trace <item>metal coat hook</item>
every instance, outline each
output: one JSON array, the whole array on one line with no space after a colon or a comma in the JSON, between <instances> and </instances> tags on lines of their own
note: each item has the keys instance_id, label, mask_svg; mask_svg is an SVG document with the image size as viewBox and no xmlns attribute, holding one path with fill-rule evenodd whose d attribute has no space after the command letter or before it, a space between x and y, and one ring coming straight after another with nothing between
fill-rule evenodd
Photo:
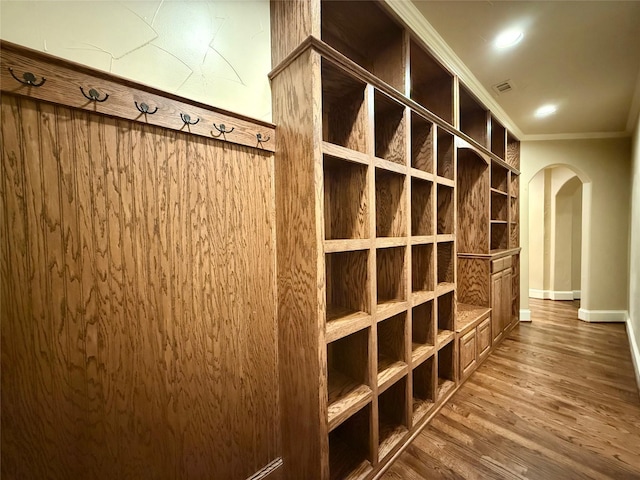
<instances>
[{"instance_id":1,"label":"metal coat hook","mask_svg":"<svg viewBox=\"0 0 640 480\"><path fill-rule=\"evenodd\" d=\"M225 124L220 124L219 128L215 123L213 125L215 129L223 135L229 133L233 132L235 129L235 127L233 127L229 130L227 130Z\"/></svg>"},{"instance_id":2,"label":"metal coat hook","mask_svg":"<svg viewBox=\"0 0 640 480\"><path fill-rule=\"evenodd\" d=\"M270 137L263 138L261 133L258 133L256 134L257 140L259 144L268 142L270 139Z\"/></svg>"},{"instance_id":3,"label":"metal coat hook","mask_svg":"<svg viewBox=\"0 0 640 480\"><path fill-rule=\"evenodd\" d=\"M143 113L144 114L149 114L151 115L157 112L158 108L157 105L153 111L148 110L150 108L146 103L142 103L139 105L135 100L134 103L139 112Z\"/></svg>"},{"instance_id":4,"label":"metal coat hook","mask_svg":"<svg viewBox=\"0 0 640 480\"><path fill-rule=\"evenodd\" d=\"M185 125L193 125L197 124L200 120L199 117L195 122L191 122L191 118L188 114L184 114L180 113L180 116Z\"/></svg>"},{"instance_id":5,"label":"metal coat hook","mask_svg":"<svg viewBox=\"0 0 640 480\"><path fill-rule=\"evenodd\" d=\"M80 89L84 97L91 101L98 102L102 102L106 101L109 97L109 96L110 95L105 93L105 97L101 99L99 97L100 95L98 91L92 88L89 90L88 95L85 93L82 87L80 87Z\"/></svg>"},{"instance_id":6,"label":"metal coat hook","mask_svg":"<svg viewBox=\"0 0 640 480\"><path fill-rule=\"evenodd\" d=\"M19 82L24 85L39 87L43 85L47 81L43 76L40 82L36 82L36 78L34 74L30 72L23 73L22 80L15 75L12 68L10 66L8 69L12 77Z\"/></svg>"}]
</instances>

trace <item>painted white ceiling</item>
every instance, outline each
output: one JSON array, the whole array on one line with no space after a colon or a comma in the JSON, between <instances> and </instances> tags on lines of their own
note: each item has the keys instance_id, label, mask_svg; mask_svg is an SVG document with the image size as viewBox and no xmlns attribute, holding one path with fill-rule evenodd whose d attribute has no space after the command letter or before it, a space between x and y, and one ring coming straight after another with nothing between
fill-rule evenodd
<instances>
[{"instance_id":1,"label":"painted white ceiling","mask_svg":"<svg viewBox=\"0 0 640 480\"><path fill-rule=\"evenodd\" d=\"M616 136L630 131L640 108L640 1L439 1L411 0L419 11L504 111L526 138L570 136ZM524 28L524 38L518 45L501 51L493 47L493 39L503 30L515 26ZM535 109L548 102L558 105L557 114L541 119L534 116ZM515 87L511 92L496 95L491 86L509 79Z\"/></svg>"}]
</instances>

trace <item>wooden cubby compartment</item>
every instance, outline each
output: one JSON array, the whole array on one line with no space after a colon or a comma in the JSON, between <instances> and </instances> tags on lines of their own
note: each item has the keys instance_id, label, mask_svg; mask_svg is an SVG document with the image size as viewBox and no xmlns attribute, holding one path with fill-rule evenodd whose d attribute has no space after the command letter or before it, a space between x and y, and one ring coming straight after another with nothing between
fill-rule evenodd
<instances>
[{"instance_id":1,"label":"wooden cubby compartment","mask_svg":"<svg viewBox=\"0 0 640 480\"><path fill-rule=\"evenodd\" d=\"M434 291L434 275L433 244L425 244L423 245L413 245L411 248L412 279L411 290L413 293L422 292L430 292Z\"/></svg>"},{"instance_id":2,"label":"wooden cubby compartment","mask_svg":"<svg viewBox=\"0 0 640 480\"><path fill-rule=\"evenodd\" d=\"M492 161L491 166L491 188L504 193L508 193L508 170L502 166Z\"/></svg>"},{"instance_id":3,"label":"wooden cubby compartment","mask_svg":"<svg viewBox=\"0 0 640 480\"><path fill-rule=\"evenodd\" d=\"M520 167L520 141L516 138L508 131L507 136L506 156L505 161L511 166L517 169L521 168Z\"/></svg>"},{"instance_id":4,"label":"wooden cubby compartment","mask_svg":"<svg viewBox=\"0 0 640 480\"><path fill-rule=\"evenodd\" d=\"M507 195L501 192L491 190L491 221L499 221L508 222L509 200Z\"/></svg>"},{"instance_id":5,"label":"wooden cubby compartment","mask_svg":"<svg viewBox=\"0 0 640 480\"><path fill-rule=\"evenodd\" d=\"M504 126L491 114L491 122L490 149L492 153L505 160L506 142L506 130Z\"/></svg>"},{"instance_id":6,"label":"wooden cubby compartment","mask_svg":"<svg viewBox=\"0 0 640 480\"><path fill-rule=\"evenodd\" d=\"M367 110L365 98L366 84L351 77L323 58L322 63L322 129L324 141L364 153L367 153Z\"/></svg>"},{"instance_id":7,"label":"wooden cubby compartment","mask_svg":"<svg viewBox=\"0 0 640 480\"><path fill-rule=\"evenodd\" d=\"M430 300L412 308L412 356L414 360L421 357L423 353L431 350L435 345L435 339L436 331L434 317L433 313L434 301Z\"/></svg>"},{"instance_id":8,"label":"wooden cubby compartment","mask_svg":"<svg viewBox=\"0 0 640 480\"><path fill-rule=\"evenodd\" d=\"M438 343L440 348L442 341L449 339L455 328L455 297L454 292L448 292L438 297L437 301L438 333Z\"/></svg>"},{"instance_id":9,"label":"wooden cubby compartment","mask_svg":"<svg viewBox=\"0 0 640 480\"><path fill-rule=\"evenodd\" d=\"M454 226L454 188L447 185L438 184L437 189L437 235L448 234L454 234L455 229Z\"/></svg>"},{"instance_id":10,"label":"wooden cubby compartment","mask_svg":"<svg viewBox=\"0 0 640 480\"><path fill-rule=\"evenodd\" d=\"M456 182L457 206L457 224L456 237L458 252L471 253L488 253L489 247L489 204L490 198L488 194L489 174L489 164L473 150L466 148L459 148L457 154L457 165L458 163Z\"/></svg>"},{"instance_id":11,"label":"wooden cubby compartment","mask_svg":"<svg viewBox=\"0 0 640 480\"><path fill-rule=\"evenodd\" d=\"M437 175L450 180L454 179L454 136L442 129L438 128L436 145L437 159Z\"/></svg>"},{"instance_id":12,"label":"wooden cubby compartment","mask_svg":"<svg viewBox=\"0 0 640 480\"><path fill-rule=\"evenodd\" d=\"M400 237L406 235L406 192L405 183L406 177L396 173L381 169L376 169L375 176L376 208L376 237Z\"/></svg>"},{"instance_id":13,"label":"wooden cubby compartment","mask_svg":"<svg viewBox=\"0 0 640 480\"><path fill-rule=\"evenodd\" d=\"M461 84L459 88L460 129L464 133L484 147L489 147L487 140L488 120L488 110L472 95L468 89Z\"/></svg>"},{"instance_id":14,"label":"wooden cubby compartment","mask_svg":"<svg viewBox=\"0 0 640 480\"><path fill-rule=\"evenodd\" d=\"M415 425L432 409L435 404L436 398L436 378L434 356L431 356L422 363L418 365L412 370L413 404L413 420L412 424Z\"/></svg>"},{"instance_id":15,"label":"wooden cubby compartment","mask_svg":"<svg viewBox=\"0 0 640 480\"><path fill-rule=\"evenodd\" d=\"M411 167L429 173L433 173L433 154L434 142L433 138L434 132L434 128L433 124L412 111L411 116Z\"/></svg>"},{"instance_id":16,"label":"wooden cubby compartment","mask_svg":"<svg viewBox=\"0 0 640 480\"><path fill-rule=\"evenodd\" d=\"M433 235L433 202L432 198L433 184L432 182L415 178L411 178L411 234L414 236L428 236Z\"/></svg>"},{"instance_id":17,"label":"wooden cubby compartment","mask_svg":"<svg viewBox=\"0 0 640 480\"><path fill-rule=\"evenodd\" d=\"M360 164L349 162L326 155L324 155L323 169L324 179L324 203L325 239L352 239L367 238L369 234L369 219L368 210L369 204L367 196L367 166Z\"/></svg>"},{"instance_id":18,"label":"wooden cubby compartment","mask_svg":"<svg viewBox=\"0 0 640 480\"><path fill-rule=\"evenodd\" d=\"M326 279L326 309L327 329L331 322L339 321L354 314L366 314L371 312L368 281L368 249L359 251L331 253L325 255Z\"/></svg>"},{"instance_id":19,"label":"wooden cubby compartment","mask_svg":"<svg viewBox=\"0 0 640 480\"><path fill-rule=\"evenodd\" d=\"M406 128L405 121L405 107L390 98L386 95L376 90L374 97L375 156L405 166L407 162L405 132Z\"/></svg>"},{"instance_id":20,"label":"wooden cubby compartment","mask_svg":"<svg viewBox=\"0 0 640 480\"><path fill-rule=\"evenodd\" d=\"M360 478L372 470L373 461L370 443L370 427L372 407L370 403L363 408L329 434L329 471L331 480L341 480L347 478Z\"/></svg>"},{"instance_id":21,"label":"wooden cubby compartment","mask_svg":"<svg viewBox=\"0 0 640 480\"><path fill-rule=\"evenodd\" d=\"M455 376L455 342L452 341L440 350L438 352L437 363L438 375L437 398L439 401L448 394L455 386L456 377Z\"/></svg>"},{"instance_id":22,"label":"wooden cubby compartment","mask_svg":"<svg viewBox=\"0 0 640 480\"><path fill-rule=\"evenodd\" d=\"M406 284L405 251L406 247L393 247L389 248L381 248L376 250L377 288L377 295L378 311L382 310L382 306L392 304L397 302L406 301Z\"/></svg>"},{"instance_id":23,"label":"wooden cubby compartment","mask_svg":"<svg viewBox=\"0 0 640 480\"><path fill-rule=\"evenodd\" d=\"M453 124L453 75L444 67L413 38L410 44L410 97L415 101L449 124Z\"/></svg>"},{"instance_id":24,"label":"wooden cubby compartment","mask_svg":"<svg viewBox=\"0 0 640 480\"><path fill-rule=\"evenodd\" d=\"M499 250L503 250L509 248L509 235L510 237L509 227L507 223L492 223L491 228L491 244L490 249L493 251Z\"/></svg>"},{"instance_id":25,"label":"wooden cubby compartment","mask_svg":"<svg viewBox=\"0 0 640 480\"><path fill-rule=\"evenodd\" d=\"M405 331L407 319L407 313L403 312L399 314L377 323L378 365L378 387L382 389L387 386L388 382L393 381L397 375L406 372L407 362L405 351Z\"/></svg>"},{"instance_id":26,"label":"wooden cubby compartment","mask_svg":"<svg viewBox=\"0 0 640 480\"><path fill-rule=\"evenodd\" d=\"M323 41L391 86L404 94L405 90L405 71L403 45L404 33L402 27L391 18L376 1L344 1L322 0L321 5L321 37Z\"/></svg>"},{"instance_id":27,"label":"wooden cubby compartment","mask_svg":"<svg viewBox=\"0 0 640 480\"><path fill-rule=\"evenodd\" d=\"M450 284L454 284L455 280L454 275L454 242L442 242L437 244L437 280L438 286L445 286Z\"/></svg>"},{"instance_id":28,"label":"wooden cubby compartment","mask_svg":"<svg viewBox=\"0 0 640 480\"><path fill-rule=\"evenodd\" d=\"M379 445L379 459L381 460L387 456L400 441L402 441L408 432L407 399L407 377L406 375L378 396L378 423Z\"/></svg>"}]
</instances>

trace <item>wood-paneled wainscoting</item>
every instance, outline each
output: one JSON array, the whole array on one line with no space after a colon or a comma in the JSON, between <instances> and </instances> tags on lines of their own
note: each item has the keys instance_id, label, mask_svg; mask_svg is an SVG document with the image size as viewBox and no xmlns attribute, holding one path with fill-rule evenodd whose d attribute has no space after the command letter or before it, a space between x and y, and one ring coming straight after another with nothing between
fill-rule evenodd
<instances>
[{"instance_id":1,"label":"wood-paneled wainscoting","mask_svg":"<svg viewBox=\"0 0 640 480\"><path fill-rule=\"evenodd\" d=\"M210 479L281 478L275 306L274 157L270 151L145 123L145 114L138 121L95 113L94 101L81 108L64 104L64 98L47 100L47 88L64 76L70 96L78 92L73 65L2 43L2 157L0 181L0 254L2 361L2 479ZM39 67L48 71L48 86L19 86L8 74L7 52L38 74ZM125 95L147 88L96 72L95 77ZM193 105L167 95L163 106L185 111ZM273 136L274 127L256 122L256 128Z\"/></svg>"}]
</instances>

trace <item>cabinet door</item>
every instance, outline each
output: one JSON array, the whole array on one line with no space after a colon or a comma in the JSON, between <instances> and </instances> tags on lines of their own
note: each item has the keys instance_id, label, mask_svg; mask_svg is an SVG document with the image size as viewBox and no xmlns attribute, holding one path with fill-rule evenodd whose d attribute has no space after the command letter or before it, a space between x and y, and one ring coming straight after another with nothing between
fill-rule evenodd
<instances>
[{"instance_id":1,"label":"cabinet door","mask_svg":"<svg viewBox=\"0 0 640 480\"><path fill-rule=\"evenodd\" d=\"M491 334L492 336L491 327L491 318L486 318L477 328L477 341L478 359L482 359L489 351L491 344Z\"/></svg>"},{"instance_id":2,"label":"cabinet door","mask_svg":"<svg viewBox=\"0 0 640 480\"><path fill-rule=\"evenodd\" d=\"M511 324L511 320L512 288L512 269L510 268L502 272L502 291L501 295L502 307L502 316L503 320L502 331L506 330Z\"/></svg>"},{"instance_id":3,"label":"cabinet door","mask_svg":"<svg viewBox=\"0 0 640 480\"><path fill-rule=\"evenodd\" d=\"M495 342L500 336L502 332L503 318L502 282L502 271L491 275L491 286L492 330L492 337Z\"/></svg>"},{"instance_id":4,"label":"cabinet door","mask_svg":"<svg viewBox=\"0 0 640 480\"><path fill-rule=\"evenodd\" d=\"M463 378L467 376L467 374L471 372L476 363L476 332L475 329L461 337L459 346L460 350L460 377Z\"/></svg>"}]
</instances>

